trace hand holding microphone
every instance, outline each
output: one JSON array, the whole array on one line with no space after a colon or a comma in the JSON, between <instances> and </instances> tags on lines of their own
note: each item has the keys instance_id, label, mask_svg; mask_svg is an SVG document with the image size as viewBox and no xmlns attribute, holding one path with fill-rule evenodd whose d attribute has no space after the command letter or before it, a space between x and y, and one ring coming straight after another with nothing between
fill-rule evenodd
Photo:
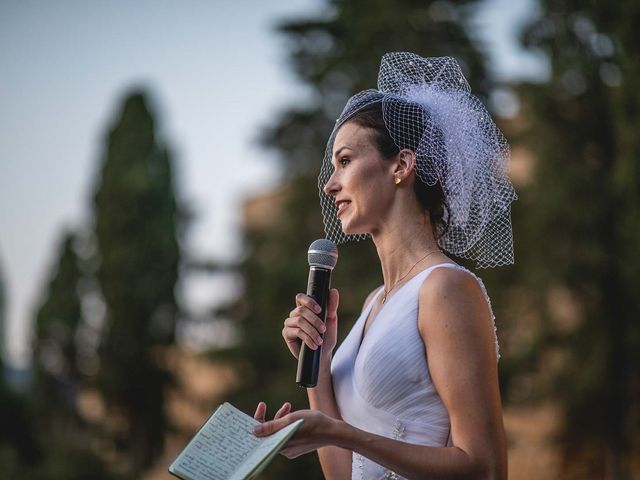
<instances>
[{"instance_id":1,"label":"hand holding microphone","mask_svg":"<svg viewBox=\"0 0 640 480\"><path fill-rule=\"evenodd\" d=\"M317 305L311 297L303 293L297 294L295 299L296 307L289 313L289 317L285 319L282 334L291 353L297 360L303 343L309 348L314 349L321 345L325 354L332 351L337 341L336 328L337 316L336 312L338 304L338 290L334 288L329 290L329 298L327 308L327 316L324 324L314 309Z\"/></svg>"},{"instance_id":2,"label":"hand holding microphone","mask_svg":"<svg viewBox=\"0 0 640 480\"><path fill-rule=\"evenodd\" d=\"M309 248L308 257L310 268L307 290L307 294L297 294L296 299L296 307L290 312L289 317L285 320L282 334L292 354L299 359L296 380L299 385L306 387L314 387L317 383L321 354L322 350L330 354L336 343L336 333L338 298L338 291L330 288L330 280L331 272L337 261L337 248L333 242L325 239L321 239L313 242Z\"/></svg>"}]
</instances>

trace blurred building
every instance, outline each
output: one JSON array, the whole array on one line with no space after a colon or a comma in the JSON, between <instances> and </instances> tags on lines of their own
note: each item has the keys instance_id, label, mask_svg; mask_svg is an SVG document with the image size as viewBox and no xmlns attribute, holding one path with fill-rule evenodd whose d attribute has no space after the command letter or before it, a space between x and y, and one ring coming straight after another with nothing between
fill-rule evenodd
<instances>
[{"instance_id":1,"label":"blurred building","mask_svg":"<svg viewBox=\"0 0 640 480\"><path fill-rule=\"evenodd\" d=\"M266 230L276 222L278 217L282 214L284 205L287 200L290 190L286 184L276 187L275 189L250 197L246 199L243 206L244 228L249 231Z\"/></svg>"}]
</instances>

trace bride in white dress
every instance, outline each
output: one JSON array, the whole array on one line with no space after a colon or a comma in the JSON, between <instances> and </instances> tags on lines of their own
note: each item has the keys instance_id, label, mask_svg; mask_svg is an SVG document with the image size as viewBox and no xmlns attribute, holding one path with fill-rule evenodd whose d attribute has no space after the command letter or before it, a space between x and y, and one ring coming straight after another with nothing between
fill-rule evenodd
<instances>
[{"instance_id":1,"label":"bride in white dress","mask_svg":"<svg viewBox=\"0 0 640 480\"><path fill-rule=\"evenodd\" d=\"M296 358L302 342L314 349L322 347L318 386L307 390L311 409L292 412L288 403L254 432L265 436L302 417L304 424L281 453L291 458L317 450L326 479L428 478L507 479L507 461L497 369L499 355L493 315L487 293L480 279L450 259L447 253L475 261L478 266L489 267L513 263L510 205L516 196L505 172L509 147L480 102L472 94L455 60L447 57L423 58L405 52L383 56L377 90L366 90L350 98L330 137L319 181L327 236L337 242L371 237L379 255L384 284L370 294L357 321L335 354L339 292L331 289L326 324L318 318L315 301L303 294L296 295L296 306L284 322L283 337ZM254 417L264 422L266 405L259 403Z\"/></svg>"}]
</instances>

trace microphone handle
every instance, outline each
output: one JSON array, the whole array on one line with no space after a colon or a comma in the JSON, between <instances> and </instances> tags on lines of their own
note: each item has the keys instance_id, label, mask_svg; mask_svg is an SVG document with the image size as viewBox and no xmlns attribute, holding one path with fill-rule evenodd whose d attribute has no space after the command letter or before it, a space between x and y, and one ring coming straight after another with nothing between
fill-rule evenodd
<instances>
[{"instance_id":1,"label":"microphone handle","mask_svg":"<svg viewBox=\"0 0 640 480\"><path fill-rule=\"evenodd\" d=\"M296 383L303 387L311 388L317 385L322 344L315 350L311 349L302 341L301 349L299 354L296 378ZM321 312L318 315L324 323L326 320L328 296L330 286L331 274L331 270L313 266L310 267L307 290L307 295L313 298L321 308Z\"/></svg>"}]
</instances>

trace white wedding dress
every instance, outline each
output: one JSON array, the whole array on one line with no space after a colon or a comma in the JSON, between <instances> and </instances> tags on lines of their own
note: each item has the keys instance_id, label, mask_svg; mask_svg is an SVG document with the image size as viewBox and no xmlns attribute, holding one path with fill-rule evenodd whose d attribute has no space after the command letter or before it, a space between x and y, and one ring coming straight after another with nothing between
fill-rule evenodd
<instances>
[{"instance_id":1,"label":"white wedding dress","mask_svg":"<svg viewBox=\"0 0 640 480\"><path fill-rule=\"evenodd\" d=\"M452 445L449 416L446 409L431 380L425 352L425 345L418 330L418 304L419 288L435 268L453 268L463 270L476 277L486 297L486 290L481 280L463 267L450 263L444 263L425 269L399 288L381 309L363 339L363 327L377 297L382 293L381 287L363 311L348 335L335 353L331 368L335 398L344 421L362 430L409 443L440 447ZM397 479L404 478L353 451L352 464L352 480Z\"/></svg>"}]
</instances>

